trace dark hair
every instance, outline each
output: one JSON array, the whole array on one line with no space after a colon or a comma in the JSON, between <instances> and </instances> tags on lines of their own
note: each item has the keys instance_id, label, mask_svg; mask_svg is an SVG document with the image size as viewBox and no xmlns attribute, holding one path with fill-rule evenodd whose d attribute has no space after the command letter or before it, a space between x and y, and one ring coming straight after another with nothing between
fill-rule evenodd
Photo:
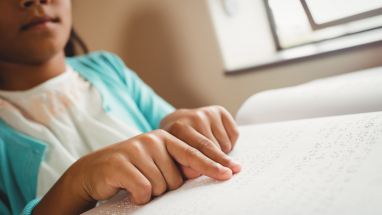
<instances>
[{"instance_id":1,"label":"dark hair","mask_svg":"<svg viewBox=\"0 0 382 215\"><path fill-rule=\"evenodd\" d=\"M75 30L72 28L69 39L66 45L64 50L65 52L65 56L67 57L71 57L81 54L79 53L86 54L90 51L89 50L88 47Z\"/></svg>"}]
</instances>

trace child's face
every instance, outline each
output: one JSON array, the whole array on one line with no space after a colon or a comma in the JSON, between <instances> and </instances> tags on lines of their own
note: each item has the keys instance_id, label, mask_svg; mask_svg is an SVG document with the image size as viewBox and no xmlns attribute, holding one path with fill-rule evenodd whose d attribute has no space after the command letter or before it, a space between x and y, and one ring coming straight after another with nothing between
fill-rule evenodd
<instances>
[{"instance_id":1,"label":"child's face","mask_svg":"<svg viewBox=\"0 0 382 215\"><path fill-rule=\"evenodd\" d=\"M72 23L71 16L71 0L0 0L0 63L3 62L21 64L40 64L45 62L57 54L64 51L65 45L69 37Z\"/></svg>"}]
</instances>

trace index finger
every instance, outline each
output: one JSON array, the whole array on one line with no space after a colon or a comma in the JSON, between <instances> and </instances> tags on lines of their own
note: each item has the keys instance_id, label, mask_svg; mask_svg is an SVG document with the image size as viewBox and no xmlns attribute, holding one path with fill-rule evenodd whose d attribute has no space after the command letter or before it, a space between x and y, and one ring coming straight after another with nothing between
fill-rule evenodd
<instances>
[{"instance_id":1,"label":"index finger","mask_svg":"<svg viewBox=\"0 0 382 215\"><path fill-rule=\"evenodd\" d=\"M179 138L192 147L198 150L204 154L206 156L216 162L217 162L222 165L229 168L234 172L232 173L236 173L240 172L241 168L240 164L231 159L231 158L222 151L216 147L215 146L213 142L207 138L191 127L184 126L182 134Z\"/></svg>"},{"instance_id":2,"label":"index finger","mask_svg":"<svg viewBox=\"0 0 382 215\"><path fill-rule=\"evenodd\" d=\"M169 153L177 162L186 167L188 167L202 174L215 179L220 180L227 180L231 178L233 174L231 169L227 168L216 162L212 160L196 149L188 145L182 141L176 138L171 135L169 135L166 140L166 146Z\"/></svg>"}]
</instances>

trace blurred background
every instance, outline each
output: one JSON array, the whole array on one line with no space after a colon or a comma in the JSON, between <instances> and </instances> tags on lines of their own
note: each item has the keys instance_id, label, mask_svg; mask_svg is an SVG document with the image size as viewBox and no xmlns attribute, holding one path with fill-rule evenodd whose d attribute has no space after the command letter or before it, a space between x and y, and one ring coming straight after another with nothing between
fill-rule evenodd
<instances>
[{"instance_id":1,"label":"blurred background","mask_svg":"<svg viewBox=\"0 0 382 215\"><path fill-rule=\"evenodd\" d=\"M210 0L127 0L73 0L73 12L75 28L92 50L105 50L113 52L121 56L127 65L132 69L161 96L178 108L190 108L215 104L224 106L234 115L246 98L260 91L295 85L316 79L382 65L382 43L374 41L368 44L342 50L332 50L327 53L299 55L292 57L286 52L289 48L302 45L318 38L303 27L301 19L295 16L293 26L289 26L294 31L284 32L285 36L281 35L283 28L279 20L294 20L282 12L278 14L277 10L292 11L292 14L298 14L291 9L281 5L283 1L243 0L232 1ZM290 40L291 35L305 35L301 40ZM334 33L327 33L328 37Z\"/></svg>"}]
</instances>

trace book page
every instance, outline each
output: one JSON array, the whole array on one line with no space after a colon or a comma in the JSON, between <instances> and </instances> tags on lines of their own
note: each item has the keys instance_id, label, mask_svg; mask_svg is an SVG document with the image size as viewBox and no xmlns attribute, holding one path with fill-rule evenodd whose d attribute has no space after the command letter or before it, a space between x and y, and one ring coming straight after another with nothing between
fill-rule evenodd
<instances>
[{"instance_id":1,"label":"book page","mask_svg":"<svg viewBox=\"0 0 382 215\"><path fill-rule=\"evenodd\" d=\"M218 182L206 177L202 177L185 183L180 189L168 193L156 199L144 206L137 206L131 203L123 192L119 197L100 206L86 213L87 215L106 214L132 214L147 215L151 214L182 215L224 214L222 215L243 214L282 215L331 214L336 215L340 214L355 215L363 214L378 215L382 213L382 112L323 118L240 127L241 136L232 156L241 162L243 167L242 172L236 175L230 181Z\"/></svg>"},{"instance_id":2,"label":"book page","mask_svg":"<svg viewBox=\"0 0 382 215\"><path fill-rule=\"evenodd\" d=\"M382 109L382 91L382 67L376 68L318 80L292 87L266 91L257 94L248 99L242 106L238 112L236 118L239 125L243 125L294 120L299 119L321 117L350 114L381 111Z\"/></svg>"}]
</instances>

